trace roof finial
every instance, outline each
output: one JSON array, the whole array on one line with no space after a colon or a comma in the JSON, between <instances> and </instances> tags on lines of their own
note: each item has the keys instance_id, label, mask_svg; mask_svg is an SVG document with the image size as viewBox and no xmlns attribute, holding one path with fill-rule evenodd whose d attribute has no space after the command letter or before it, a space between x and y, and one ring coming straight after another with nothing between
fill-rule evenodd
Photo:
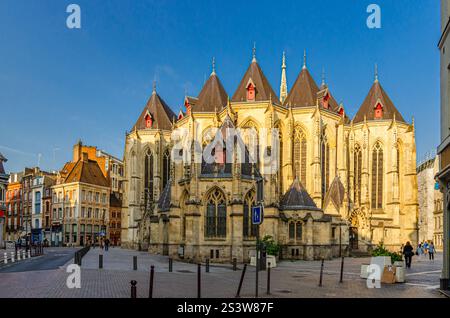
<instances>
[{"instance_id":1,"label":"roof finial","mask_svg":"<svg viewBox=\"0 0 450 318\"><path fill-rule=\"evenodd\" d=\"M375 80L373 81L378 82L378 66L376 62L375 65Z\"/></svg>"},{"instance_id":2,"label":"roof finial","mask_svg":"<svg viewBox=\"0 0 450 318\"><path fill-rule=\"evenodd\" d=\"M303 64L303 69L306 69L306 49L304 49Z\"/></svg>"},{"instance_id":3,"label":"roof finial","mask_svg":"<svg viewBox=\"0 0 450 318\"><path fill-rule=\"evenodd\" d=\"M285 70L286 66L286 62L285 51L283 51L282 60L282 68L284 68Z\"/></svg>"},{"instance_id":4,"label":"roof finial","mask_svg":"<svg viewBox=\"0 0 450 318\"><path fill-rule=\"evenodd\" d=\"M326 85L325 78L325 70L323 66L322 71L322 81L321 85L324 86Z\"/></svg>"},{"instance_id":5,"label":"roof finial","mask_svg":"<svg viewBox=\"0 0 450 318\"><path fill-rule=\"evenodd\" d=\"M211 75L215 75L215 57L213 57L212 60L212 71Z\"/></svg>"},{"instance_id":6,"label":"roof finial","mask_svg":"<svg viewBox=\"0 0 450 318\"><path fill-rule=\"evenodd\" d=\"M153 84L152 94L156 94L156 79L155 81L154 79Z\"/></svg>"},{"instance_id":7,"label":"roof finial","mask_svg":"<svg viewBox=\"0 0 450 318\"><path fill-rule=\"evenodd\" d=\"M283 104L287 97L287 88L286 69L286 60L285 53L283 50L282 61L282 70L281 75L280 94L280 100Z\"/></svg>"},{"instance_id":8,"label":"roof finial","mask_svg":"<svg viewBox=\"0 0 450 318\"><path fill-rule=\"evenodd\" d=\"M253 47L252 51L253 59L252 57L252 62L256 62L256 43L255 41Z\"/></svg>"}]
</instances>

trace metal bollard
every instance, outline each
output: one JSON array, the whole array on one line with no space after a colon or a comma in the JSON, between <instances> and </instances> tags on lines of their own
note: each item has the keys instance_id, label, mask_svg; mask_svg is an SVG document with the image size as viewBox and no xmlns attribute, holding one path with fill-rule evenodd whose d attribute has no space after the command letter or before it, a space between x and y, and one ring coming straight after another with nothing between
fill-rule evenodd
<instances>
[{"instance_id":1,"label":"metal bollard","mask_svg":"<svg viewBox=\"0 0 450 318\"><path fill-rule=\"evenodd\" d=\"M245 274L247 266L247 264L244 264L244 266L241 276L237 292L235 297L237 298L240 297L240 292L242 287L243 281Z\"/></svg>"},{"instance_id":2,"label":"metal bollard","mask_svg":"<svg viewBox=\"0 0 450 318\"><path fill-rule=\"evenodd\" d=\"M236 271L237 269L237 259L235 258L233 258L233 271Z\"/></svg>"},{"instance_id":3,"label":"metal bollard","mask_svg":"<svg viewBox=\"0 0 450 318\"><path fill-rule=\"evenodd\" d=\"M342 257L341 264L340 277L340 281L338 282L342 283L343 281L343 275L344 261L344 257Z\"/></svg>"},{"instance_id":4,"label":"metal bollard","mask_svg":"<svg viewBox=\"0 0 450 318\"><path fill-rule=\"evenodd\" d=\"M271 268L271 264L272 263L268 262L267 273L267 290L266 294L269 295L270 295L270 280Z\"/></svg>"},{"instance_id":5,"label":"metal bollard","mask_svg":"<svg viewBox=\"0 0 450 318\"><path fill-rule=\"evenodd\" d=\"M14 252L11 252L11 262L14 263L15 261Z\"/></svg>"},{"instance_id":6,"label":"metal bollard","mask_svg":"<svg viewBox=\"0 0 450 318\"><path fill-rule=\"evenodd\" d=\"M7 264L8 262L7 258L7 254L5 251L4 256L4 264Z\"/></svg>"},{"instance_id":7,"label":"metal bollard","mask_svg":"<svg viewBox=\"0 0 450 318\"><path fill-rule=\"evenodd\" d=\"M20 261L21 259L21 252L19 251L17 251L17 261Z\"/></svg>"},{"instance_id":8,"label":"metal bollard","mask_svg":"<svg viewBox=\"0 0 450 318\"><path fill-rule=\"evenodd\" d=\"M31 252L32 251L28 250L28 258L31 258Z\"/></svg>"},{"instance_id":9,"label":"metal bollard","mask_svg":"<svg viewBox=\"0 0 450 318\"><path fill-rule=\"evenodd\" d=\"M136 293L137 287L136 289L137 281L133 280L131 280L131 298L136 298Z\"/></svg>"},{"instance_id":10,"label":"metal bollard","mask_svg":"<svg viewBox=\"0 0 450 318\"><path fill-rule=\"evenodd\" d=\"M206 264L205 269L206 267L206 272L209 273L209 266L210 262L209 258L206 258Z\"/></svg>"},{"instance_id":11,"label":"metal bollard","mask_svg":"<svg viewBox=\"0 0 450 318\"><path fill-rule=\"evenodd\" d=\"M171 258L169 258L169 272L172 272L173 268L173 259Z\"/></svg>"},{"instance_id":12,"label":"metal bollard","mask_svg":"<svg viewBox=\"0 0 450 318\"><path fill-rule=\"evenodd\" d=\"M324 260L322 257L321 265L320 276L319 285L317 286L322 287L323 270L324 266Z\"/></svg>"},{"instance_id":13,"label":"metal bollard","mask_svg":"<svg viewBox=\"0 0 450 318\"><path fill-rule=\"evenodd\" d=\"M23 259L26 259L26 252L27 251L23 250Z\"/></svg>"},{"instance_id":14,"label":"metal bollard","mask_svg":"<svg viewBox=\"0 0 450 318\"><path fill-rule=\"evenodd\" d=\"M137 256L133 256L133 270L137 270Z\"/></svg>"},{"instance_id":15,"label":"metal bollard","mask_svg":"<svg viewBox=\"0 0 450 318\"><path fill-rule=\"evenodd\" d=\"M197 298L201 298L201 265L199 262L198 266L197 281Z\"/></svg>"},{"instance_id":16,"label":"metal bollard","mask_svg":"<svg viewBox=\"0 0 450 318\"><path fill-rule=\"evenodd\" d=\"M154 273L154 267L152 264L150 272L150 276L149 293L149 298L153 298L153 289Z\"/></svg>"},{"instance_id":17,"label":"metal bollard","mask_svg":"<svg viewBox=\"0 0 450 318\"><path fill-rule=\"evenodd\" d=\"M102 269L103 267L103 255L101 254L99 254L99 269Z\"/></svg>"}]
</instances>

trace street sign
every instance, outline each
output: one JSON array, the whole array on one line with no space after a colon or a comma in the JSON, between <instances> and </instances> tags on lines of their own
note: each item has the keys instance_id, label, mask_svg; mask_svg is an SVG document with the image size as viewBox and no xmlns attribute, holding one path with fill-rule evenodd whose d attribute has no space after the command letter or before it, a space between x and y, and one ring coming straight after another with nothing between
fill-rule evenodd
<instances>
[{"instance_id":1,"label":"street sign","mask_svg":"<svg viewBox=\"0 0 450 318\"><path fill-rule=\"evenodd\" d=\"M256 206L252 208L252 224L258 225L262 223L263 221L263 207L261 206Z\"/></svg>"}]
</instances>

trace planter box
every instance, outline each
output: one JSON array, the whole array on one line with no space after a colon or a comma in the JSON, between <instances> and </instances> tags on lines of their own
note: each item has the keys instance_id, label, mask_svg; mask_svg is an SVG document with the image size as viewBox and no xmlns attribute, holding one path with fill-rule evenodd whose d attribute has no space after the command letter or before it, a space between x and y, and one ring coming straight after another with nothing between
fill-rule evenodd
<instances>
[{"instance_id":1,"label":"planter box","mask_svg":"<svg viewBox=\"0 0 450 318\"><path fill-rule=\"evenodd\" d=\"M372 264L376 264L380 266L381 270L383 270L385 266L393 265L392 264L391 257L389 256L378 256L376 257L372 257L370 263Z\"/></svg>"},{"instance_id":2,"label":"planter box","mask_svg":"<svg viewBox=\"0 0 450 318\"><path fill-rule=\"evenodd\" d=\"M405 281L405 267L403 266L396 266L396 283L404 283Z\"/></svg>"},{"instance_id":3,"label":"planter box","mask_svg":"<svg viewBox=\"0 0 450 318\"><path fill-rule=\"evenodd\" d=\"M394 266L399 267L403 267L404 269L405 265L405 262L403 261L396 261L395 263L394 261Z\"/></svg>"},{"instance_id":4,"label":"planter box","mask_svg":"<svg viewBox=\"0 0 450 318\"><path fill-rule=\"evenodd\" d=\"M369 274L367 271L369 264L362 264L361 267L360 278L367 279Z\"/></svg>"}]
</instances>

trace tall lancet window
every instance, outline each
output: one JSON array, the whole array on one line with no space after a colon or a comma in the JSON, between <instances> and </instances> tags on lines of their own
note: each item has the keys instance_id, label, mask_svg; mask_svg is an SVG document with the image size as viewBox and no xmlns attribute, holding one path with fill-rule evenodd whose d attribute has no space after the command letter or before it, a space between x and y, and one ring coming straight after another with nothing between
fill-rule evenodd
<instances>
[{"instance_id":1,"label":"tall lancet window","mask_svg":"<svg viewBox=\"0 0 450 318\"><path fill-rule=\"evenodd\" d=\"M354 150L354 200L356 204L360 205L361 203L361 186L362 164L362 152L360 146L356 143Z\"/></svg>"},{"instance_id":2,"label":"tall lancet window","mask_svg":"<svg viewBox=\"0 0 450 318\"><path fill-rule=\"evenodd\" d=\"M216 188L209 195L206 203L205 236L210 238L219 237L226 237L226 205L225 196L222 191Z\"/></svg>"},{"instance_id":3,"label":"tall lancet window","mask_svg":"<svg viewBox=\"0 0 450 318\"><path fill-rule=\"evenodd\" d=\"M278 124L275 128L278 129L278 136L279 140L278 151L278 178L279 192L281 196L283 193L283 144L283 138L281 129L281 125Z\"/></svg>"},{"instance_id":4,"label":"tall lancet window","mask_svg":"<svg viewBox=\"0 0 450 318\"><path fill-rule=\"evenodd\" d=\"M304 132L299 125L296 125L294 130L293 147L294 175L302 184L302 185L306 187L306 165L307 147L306 136Z\"/></svg>"},{"instance_id":5,"label":"tall lancet window","mask_svg":"<svg viewBox=\"0 0 450 318\"><path fill-rule=\"evenodd\" d=\"M147 200L148 200L153 203L153 199L154 189L153 191L154 183L154 160L153 153L149 149L145 155L144 164L144 179L145 199L147 204Z\"/></svg>"},{"instance_id":6,"label":"tall lancet window","mask_svg":"<svg viewBox=\"0 0 450 318\"><path fill-rule=\"evenodd\" d=\"M255 205L255 193L253 190L249 191L245 197L244 201L243 210L243 237L246 238L252 238L256 236L257 226L258 225L253 225L251 219L252 209Z\"/></svg>"},{"instance_id":7,"label":"tall lancet window","mask_svg":"<svg viewBox=\"0 0 450 318\"><path fill-rule=\"evenodd\" d=\"M163 165L162 174L162 187L161 191L164 189L167 183L170 178L170 154L169 149L166 149L163 155L163 159L162 161Z\"/></svg>"},{"instance_id":8,"label":"tall lancet window","mask_svg":"<svg viewBox=\"0 0 450 318\"><path fill-rule=\"evenodd\" d=\"M328 141L325 132L325 130L323 130L320 141L321 166L321 181L322 199L324 199L329 186L329 156L330 154Z\"/></svg>"},{"instance_id":9,"label":"tall lancet window","mask_svg":"<svg viewBox=\"0 0 450 318\"><path fill-rule=\"evenodd\" d=\"M372 174L371 207L374 209L382 209L383 193L383 152L381 143L377 142L374 147L372 153Z\"/></svg>"}]
</instances>

